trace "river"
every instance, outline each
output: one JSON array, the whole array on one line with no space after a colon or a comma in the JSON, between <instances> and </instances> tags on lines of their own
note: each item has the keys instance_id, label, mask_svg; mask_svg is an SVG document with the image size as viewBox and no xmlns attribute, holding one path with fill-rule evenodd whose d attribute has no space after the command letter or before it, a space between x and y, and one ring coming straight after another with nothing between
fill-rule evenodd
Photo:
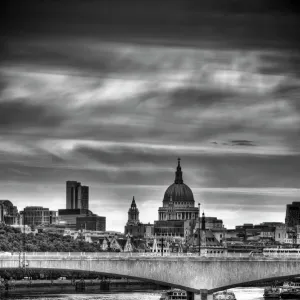
<instances>
[{"instance_id":1,"label":"river","mask_svg":"<svg viewBox=\"0 0 300 300\"><path fill-rule=\"evenodd\" d=\"M150 293L144 292L120 293L98 294L55 294L35 295L31 295L9 296L2 299L9 300L69 300L159 300L161 293L155 291ZM235 293L237 300L263 300L263 288L236 288L230 290ZM211 297L207 298L211 300Z\"/></svg>"}]
</instances>

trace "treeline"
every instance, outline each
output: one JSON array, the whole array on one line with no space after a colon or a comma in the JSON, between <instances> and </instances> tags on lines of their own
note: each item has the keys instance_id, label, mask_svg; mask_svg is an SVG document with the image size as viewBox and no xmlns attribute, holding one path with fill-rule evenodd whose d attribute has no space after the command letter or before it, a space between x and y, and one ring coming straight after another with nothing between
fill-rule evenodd
<instances>
[{"instance_id":1,"label":"treeline","mask_svg":"<svg viewBox=\"0 0 300 300\"><path fill-rule=\"evenodd\" d=\"M25 243L23 243L24 239L24 234L22 234L20 230L0 223L0 251L9 252L18 252L23 251L23 247L25 244L25 251L28 252L100 252L101 250L99 244L91 244L87 242L79 240L75 240L70 236L63 236L59 234L55 233L40 233L34 234L30 233L25 235Z\"/></svg>"}]
</instances>

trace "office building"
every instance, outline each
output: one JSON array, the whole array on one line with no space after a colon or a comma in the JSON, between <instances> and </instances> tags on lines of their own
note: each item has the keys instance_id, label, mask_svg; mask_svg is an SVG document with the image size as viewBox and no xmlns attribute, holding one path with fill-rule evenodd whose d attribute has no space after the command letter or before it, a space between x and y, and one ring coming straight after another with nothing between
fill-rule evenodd
<instances>
[{"instance_id":1,"label":"office building","mask_svg":"<svg viewBox=\"0 0 300 300\"><path fill-rule=\"evenodd\" d=\"M66 184L66 209L88 209L89 207L89 187L87 186L82 186L80 182L74 181L67 181Z\"/></svg>"},{"instance_id":2,"label":"office building","mask_svg":"<svg viewBox=\"0 0 300 300\"><path fill-rule=\"evenodd\" d=\"M3 223L7 225L15 225L19 223L19 215L17 207L13 205L11 201L7 200L0 200L0 223Z\"/></svg>"},{"instance_id":3,"label":"office building","mask_svg":"<svg viewBox=\"0 0 300 300\"><path fill-rule=\"evenodd\" d=\"M92 231L106 231L106 217L99 216L95 215L91 216L81 216L76 218L76 230L80 230L82 229Z\"/></svg>"},{"instance_id":4,"label":"office building","mask_svg":"<svg viewBox=\"0 0 300 300\"><path fill-rule=\"evenodd\" d=\"M219 219L218 219L215 217L205 217L206 227L206 229L219 229L223 228L223 221ZM199 226L199 223L197 219L197 223L196 227ZM202 221L202 217L200 217L200 225Z\"/></svg>"},{"instance_id":5,"label":"office building","mask_svg":"<svg viewBox=\"0 0 300 300\"><path fill-rule=\"evenodd\" d=\"M88 211L89 207L89 186L81 186L81 208L83 209L87 209Z\"/></svg>"},{"instance_id":6,"label":"office building","mask_svg":"<svg viewBox=\"0 0 300 300\"><path fill-rule=\"evenodd\" d=\"M66 229L67 228L73 230L77 230L84 229L94 231L105 231L106 229L106 217L96 215L89 210L83 209L60 209L59 211L58 209L59 219L59 224L64 225Z\"/></svg>"},{"instance_id":7,"label":"office building","mask_svg":"<svg viewBox=\"0 0 300 300\"><path fill-rule=\"evenodd\" d=\"M286 213L285 222L286 226L291 227L298 225L300 225L300 202L292 202L292 204L288 204L286 207Z\"/></svg>"},{"instance_id":8,"label":"office building","mask_svg":"<svg viewBox=\"0 0 300 300\"><path fill-rule=\"evenodd\" d=\"M78 217L83 217L92 216L93 214L91 211L83 209L60 209L58 210L59 222L60 224L64 224L66 227L67 228L71 229L76 230L77 220Z\"/></svg>"},{"instance_id":9,"label":"office building","mask_svg":"<svg viewBox=\"0 0 300 300\"><path fill-rule=\"evenodd\" d=\"M25 223L26 225L33 226L45 225L56 224L57 220L57 211L48 210L50 209L39 206L31 206L29 207L25 207L23 211L20 212L20 223L23 224Z\"/></svg>"}]
</instances>

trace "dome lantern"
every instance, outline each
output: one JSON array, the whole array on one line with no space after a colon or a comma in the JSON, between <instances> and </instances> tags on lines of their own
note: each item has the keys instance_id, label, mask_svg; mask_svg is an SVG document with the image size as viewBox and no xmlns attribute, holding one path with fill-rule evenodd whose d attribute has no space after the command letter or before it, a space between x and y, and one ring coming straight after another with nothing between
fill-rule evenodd
<instances>
[{"instance_id":1,"label":"dome lantern","mask_svg":"<svg viewBox=\"0 0 300 300\"><path fill-rule=\"evenodd\" d=\"M132 201L131 205L131 209L137 209L137 206L136 205L134 195Z\"/></svg>"},{"instance_id":2,"label":"dome lantern","mask_svg":"<svg viewBox=\"0 0 300 300\"><path fill-rule=\"evenodd\" d=\"M181 172L180 160L182 159L178 158L178 162L177 169L175 173L175 184L183 184L182 171Z\"/></svg>"}]
</instances>

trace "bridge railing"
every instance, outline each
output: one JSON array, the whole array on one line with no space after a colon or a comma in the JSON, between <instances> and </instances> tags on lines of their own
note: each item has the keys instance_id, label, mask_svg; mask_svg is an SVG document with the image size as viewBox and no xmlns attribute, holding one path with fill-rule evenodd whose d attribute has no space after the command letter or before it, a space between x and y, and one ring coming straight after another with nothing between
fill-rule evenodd
<instances>
[{"instance_id":1,"label":"bridge railing","mask_svg":"<svg viewBox=\"0 0 300 300\"><path fill-rule=\"evenodd\" d=\"M126 258L151 257L172 258L170 257L202 258L239 258L247 259L245 258L258 259L274 259L283 258L300 259L300 255L285 255L259 256L251 256L247 253L226 253L220 254L216 253L203 254L202 253L200 257L198 253L173 253L168 252L163 254L154 252L103 252L26 252L25 257L29 259L31 258L38 259L51 258L55 259L68 258L80 259L115 258ZM5 253L0 253L0 260L6 258L20 259L20 252L11 253L7 252Z\"/></svg>"},{"instance_id":2,"label":"bridge railing","mask_svg":"<svg viewBox=\"0 0 300 300\"><path fill-rule=\"evenodd\" d=\"M65 256L72 257L87 257L85 256L92 257L137 257L135 256L142 257L199 257L199 253L175 253L169 252L163 253L163 255L159 252L26 252L25 254L26 256L45 257L67 257ZM244 254L238 254L230 253L228 254L201 254L202 257L247 257L250 255ZM6 255L11 256L19 256L20 254L16 252L11 254L7 253Z\"/></svg>"}]
</instances>

